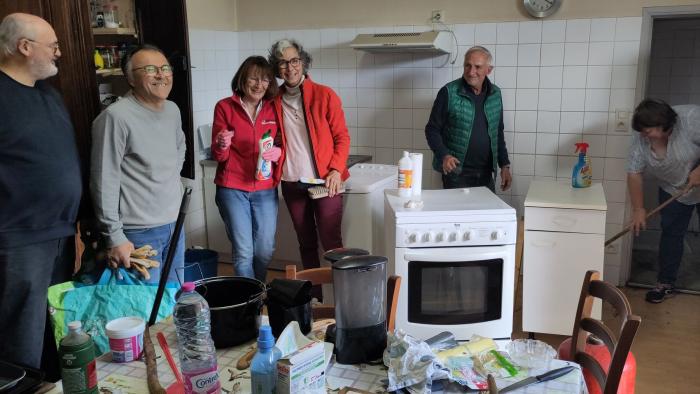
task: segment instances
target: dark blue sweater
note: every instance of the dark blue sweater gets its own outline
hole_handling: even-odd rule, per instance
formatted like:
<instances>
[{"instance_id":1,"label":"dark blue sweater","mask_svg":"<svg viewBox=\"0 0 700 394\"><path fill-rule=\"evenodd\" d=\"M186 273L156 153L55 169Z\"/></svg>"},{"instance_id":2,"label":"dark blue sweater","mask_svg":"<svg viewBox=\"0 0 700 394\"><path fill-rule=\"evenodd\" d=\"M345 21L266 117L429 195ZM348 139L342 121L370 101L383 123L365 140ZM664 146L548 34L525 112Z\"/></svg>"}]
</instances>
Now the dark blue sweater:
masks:
<instances>
[{"instance_id":1,"label":"dark blue sweater","mask_svg":"<svg viewBox=\"0 0 700 394\"><path fill-rule=\"evenodd\" d=\"M64 237L75 234L75 224L82 191L80 163L72 124L61 97L46 81L38 81L33 88L19 83L0 71L0 248L17 247Z\"/></svg>"}]
</instances>

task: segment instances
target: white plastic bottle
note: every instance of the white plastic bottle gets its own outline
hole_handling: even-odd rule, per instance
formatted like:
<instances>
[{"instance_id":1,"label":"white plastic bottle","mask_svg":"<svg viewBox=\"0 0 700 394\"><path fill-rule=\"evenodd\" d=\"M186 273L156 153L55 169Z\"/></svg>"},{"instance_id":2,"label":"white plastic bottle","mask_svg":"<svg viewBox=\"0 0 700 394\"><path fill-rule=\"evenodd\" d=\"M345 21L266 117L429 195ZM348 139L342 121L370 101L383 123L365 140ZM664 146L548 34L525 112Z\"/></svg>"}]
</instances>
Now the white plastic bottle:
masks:
<instances>
[{"instance_id":1,"label":"white plastic bottle","mask_svg":"<svg viewBox=\"0 0 700 394\"><path fill-rule=\"evenodd\" d=\"M207 301L195 291L195 285L191 282L185 282L182 287L182 292L177 301L174 311L174 319L176 328L181 370L184 382L184 390L186 394L193 393L203 394L207 393L218 393L221 387L219 379L215 349L210 332L210 311Z\"/></svg>"},{"instance_id":2,"label":"white plastic bottle","mask_svg":"<svg viewBox=\"0 0 700 394\"><path fill-rule=\"evenodd\" d=\"M413 164L408 151L407 150L403 152L403 157L399 160L398 167L399 174L398 175L398 182L399 196L404 197L410 197L412 193Z\"/></svg>"}]
</instances>

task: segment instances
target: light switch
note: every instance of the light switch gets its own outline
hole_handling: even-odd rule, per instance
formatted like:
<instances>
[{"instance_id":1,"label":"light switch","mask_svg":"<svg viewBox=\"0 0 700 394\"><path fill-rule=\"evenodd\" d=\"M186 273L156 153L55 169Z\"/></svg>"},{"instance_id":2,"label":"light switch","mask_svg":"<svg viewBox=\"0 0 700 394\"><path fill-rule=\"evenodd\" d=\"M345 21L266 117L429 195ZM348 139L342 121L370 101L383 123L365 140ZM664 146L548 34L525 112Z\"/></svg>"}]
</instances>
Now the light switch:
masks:
<instances>
[{"instance_id":1,"label":"light switch","mask_svg":"<svg viewBox=\"0 0 700 394\"><path fill-rule=\"evenodd\" d=\"M617 132L628 132L629 128L629 112L625 110L615 110L615 126L614 130Z\"/></svg>"}]
</instances>

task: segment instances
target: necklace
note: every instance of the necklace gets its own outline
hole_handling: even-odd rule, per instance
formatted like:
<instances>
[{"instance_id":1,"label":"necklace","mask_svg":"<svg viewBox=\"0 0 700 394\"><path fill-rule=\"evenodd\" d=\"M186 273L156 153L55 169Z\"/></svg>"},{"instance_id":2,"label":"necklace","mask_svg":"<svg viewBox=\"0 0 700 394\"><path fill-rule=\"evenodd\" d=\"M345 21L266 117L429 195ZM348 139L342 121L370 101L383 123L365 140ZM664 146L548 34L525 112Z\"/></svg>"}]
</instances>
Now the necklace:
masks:
<instances>
[{"instance_id":1,"label":"necklace","mask_svg":"<svg viewBox=\"0 0 700 394\"><path fill-rule=\"evenodd\" d=\"M297 121L303 116L301 93L300 89L298 88L289 88L282 96L282 101L285 106L292 111L292 115L294 116L294 120Z\"/></svg>"}]
</instances>

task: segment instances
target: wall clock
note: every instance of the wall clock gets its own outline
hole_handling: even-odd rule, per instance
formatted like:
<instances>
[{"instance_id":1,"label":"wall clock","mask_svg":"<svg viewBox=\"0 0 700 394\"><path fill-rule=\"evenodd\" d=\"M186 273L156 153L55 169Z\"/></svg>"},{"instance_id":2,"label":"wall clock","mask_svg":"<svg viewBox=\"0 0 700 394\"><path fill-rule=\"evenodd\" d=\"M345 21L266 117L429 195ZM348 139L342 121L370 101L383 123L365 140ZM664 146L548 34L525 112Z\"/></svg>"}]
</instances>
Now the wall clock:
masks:
<instances>
[{"instance_id":1,"label":"wall clock","mask_svg":"<svg viewBox=\"0 0 700 394\"><path fill-rule=\"evenodd\" d=\"M562 0L523 0L524 6L528 13L534 17L539 18L543 18L548 16L552 14L560 7Z\"/></svg>"}]
</instances>

